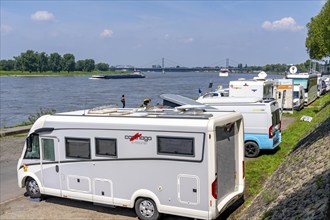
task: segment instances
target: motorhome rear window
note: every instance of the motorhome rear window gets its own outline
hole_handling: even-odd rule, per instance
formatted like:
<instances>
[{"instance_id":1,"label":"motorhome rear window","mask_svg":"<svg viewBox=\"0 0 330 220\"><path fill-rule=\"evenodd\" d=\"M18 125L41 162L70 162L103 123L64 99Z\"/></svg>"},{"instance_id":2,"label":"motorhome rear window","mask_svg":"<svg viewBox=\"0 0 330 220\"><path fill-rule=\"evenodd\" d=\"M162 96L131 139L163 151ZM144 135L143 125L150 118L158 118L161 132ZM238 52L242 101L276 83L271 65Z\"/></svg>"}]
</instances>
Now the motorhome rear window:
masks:
<instances>
[{"instance_id":1,"label":"motorhome rear window","mask_svg":"<svg viewBox=\"0 0 330 220\"><path fill-rule=\"evenodd\" d=\"M174 155L179 156L194 156L194 138L190 138L172 137L157 137L157 144L158 154Z\"/></svg>"},{"instance_id":2,"label":"motorhome rear window","mask_svg":"<svg viewBox=\"0 0 330 220\"><path fill-rule=\"evenodd\" d=\"M90 139L85 139L71 138L67 138L65 139L66 147L66 157L71 158L80 158L89 159L91 158L90 149Z\"/></svg>"},{"instance_id":3,"label":"motorhome rear window","mask_svg":"<svg viewBox=\"0 0 330 220\"><path fill-rule=\"evenodd\" d=\"M116 157L117 155L117 146L116 139L109 139L99 138L95 138L96 151L96 155L103 156L111 156Z\"/></svg>"},{"instance_id":4,"label":"motorhome rear window","mask_svg":"<svg viewBox=\"0 0 330 220\"><path fill-rule=\"evenodd\" d=\"M280 113L278 108L277 111L276 109L273 113L272 111L272 125L274 126L280 124Z\"/></svg>"}]
</instances>

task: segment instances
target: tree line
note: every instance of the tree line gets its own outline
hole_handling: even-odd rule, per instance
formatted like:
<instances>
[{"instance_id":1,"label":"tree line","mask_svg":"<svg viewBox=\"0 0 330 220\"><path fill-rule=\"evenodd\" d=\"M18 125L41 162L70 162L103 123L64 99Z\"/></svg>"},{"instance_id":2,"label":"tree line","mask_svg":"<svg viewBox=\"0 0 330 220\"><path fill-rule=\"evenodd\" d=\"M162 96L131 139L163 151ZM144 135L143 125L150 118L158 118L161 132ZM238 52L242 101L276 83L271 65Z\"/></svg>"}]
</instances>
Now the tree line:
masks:
<instances>
[{"instance_id":1,"label":"tree line","mask_svg":"<svg viewBox=\"0 0 330 220\"><path fill-rule=\"evenodd\" d=\"M19 56L15 56L13 60L0 60L0 70L7 71L16 71L39 72L45 72L50 71L56 73L63 71L71 72L76 71L90 72L95 71L110 71L110 66L106 63L97 63L96 65L94 59L88 59L75 61L75 55L68 53L62 56L56 52L49 55L44 52L39 53L32 50L27 50L26 52L22 52ZM283 73L288 71L289 66L286 64L268 64L264 66L247 66L246 64L244 68L242 64L238 64L238 68L253 71L257 71L274 72ZM306 62L299 64L295 64L300 72L306 72L310 69L311 65L311 61L307 60ZM316 70L319 70L319 65L320 64L316 63Z\"/></svg>"},{"instance_id":2,"label":"tree line","mask_svg":"<svg viewBox=\"0 0 330 220\"><path fill-rule=\"evenodd\" d=\"M13 60L0 60L0 70L9 71L16 71L39 72L44 72L51 71L56 73L58 72L65 71L69 72L78 71L90 72L95 71L109 71L109 64L105 63L97 63L96 65L94 59L88 59L75 61L75 55L68 53L62 56L56 52L52 53L49 55L44 52L36 52L32 50L27 50L26 52L22 52L19 56L15 56Z\"/></svg>"}]
</instances>

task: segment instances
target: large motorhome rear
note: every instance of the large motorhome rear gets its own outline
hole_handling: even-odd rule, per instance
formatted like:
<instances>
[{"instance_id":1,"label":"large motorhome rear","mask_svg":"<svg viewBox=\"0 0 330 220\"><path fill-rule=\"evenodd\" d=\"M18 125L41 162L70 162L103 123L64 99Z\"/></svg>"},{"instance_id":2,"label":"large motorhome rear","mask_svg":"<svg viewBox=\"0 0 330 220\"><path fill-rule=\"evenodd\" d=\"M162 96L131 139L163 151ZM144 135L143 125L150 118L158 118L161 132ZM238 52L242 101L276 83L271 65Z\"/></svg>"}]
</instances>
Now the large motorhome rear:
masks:
<instances>
[{"instance_id":1,"label":"large motorhome rear","mask_svg":"<svg viewBox=\"0 0 330 220\"><path fill-rule=\"evenodd\" d=\"M202 111L182 108L178 111L173 110L139 111L135 109L102 109L84 110L43 116L35 122L29 133L17 166L19 188L26 187L28 194L32 197L39 197L44 194L73 199L83 200L102 204L133 208L140 219L157 219L161 213L164 213L201 219L215 219L230 205L242 197L244 188L244 154L243 125L242 114L234 112Z\"/></svg>"}]
</instances>

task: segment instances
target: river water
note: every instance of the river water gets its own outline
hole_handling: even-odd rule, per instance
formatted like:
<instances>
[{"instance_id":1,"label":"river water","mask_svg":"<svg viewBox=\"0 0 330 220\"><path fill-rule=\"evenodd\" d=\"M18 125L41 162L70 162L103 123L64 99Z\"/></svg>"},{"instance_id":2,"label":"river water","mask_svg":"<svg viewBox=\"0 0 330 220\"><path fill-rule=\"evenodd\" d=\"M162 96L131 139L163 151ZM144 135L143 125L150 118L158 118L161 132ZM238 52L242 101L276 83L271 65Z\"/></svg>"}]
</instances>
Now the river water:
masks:
<instances>
[{"instance_id":1,"label":"river water","mask_svg":"<svg viewBox=\"0 0 330 220\"><path fill-rule=\"evenodd\" d=\"M151 98L151 105L162 104L162 100L158 96L165 93L179 94L187 97L194 98L198 98L198 89L200 88L203 93L214 90L220 85L225 88L228 87L229 81L241 78L251 79L256 74L245 74L231 73L229 77L219 77L218 72L169 72L164 74L157 72L147 72L146 78L136 79L125 79L93 80L88 76L81 76L31 77L0 77L0 98L1 96L0 116L1 122L0 127L11 126L27 121L30 114L34 115L42 109L53 109L57 112L71 111L105 105L116 104L121 107L120 97L124 94L126 97L126 107L138 107L146 97ZM267 78L282 78L282 76L269 74ZM209 87L210 81L213 84L211 90Z\"/></svg>"}]
</instances>

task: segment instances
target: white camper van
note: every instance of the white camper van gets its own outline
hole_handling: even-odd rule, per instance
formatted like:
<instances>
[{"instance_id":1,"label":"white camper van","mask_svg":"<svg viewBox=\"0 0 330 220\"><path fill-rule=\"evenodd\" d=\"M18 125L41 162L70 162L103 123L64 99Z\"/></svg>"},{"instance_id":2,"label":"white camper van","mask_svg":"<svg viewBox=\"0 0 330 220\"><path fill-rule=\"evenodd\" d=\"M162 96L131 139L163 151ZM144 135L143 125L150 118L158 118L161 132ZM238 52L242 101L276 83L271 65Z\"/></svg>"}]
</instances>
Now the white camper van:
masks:
<instances>
[{"instance_id":1,"label":"white camper van","mask_svg":"<svg viewBox=\"0 0 330 220\"><path fill-rule=\"evenodd\" d=\"M294 109L299 111L304 108L305 95L304 88L302 85L298 84L299 85L294 85L293 96L293 107Z\"/></svg>"},{"instance_id":2,"label":"white camper van","mask_svg":"<svg viewBox=\"0 0 330 220\"><path fill-rule=\"evenodd\" d=\"M234 81L230 81L229 86L229 96L232 97L255 97L263 99L269 99L273 98L273 91L274 81L270 80L238 80Z\"/></svg>"},{"instance_id":3,"label":"white camper van","mask_svg":"<svg viewBox=\"0 0 330 220\"><path fill-rule=\"evenodd\" d=\"M43 116L35 122L29 133L17 166L19 188L26 187L27 193L32 197L39 197L43 194L66 198L90 201L95 203L134 208L138 217L142 219L158 219L161 213L165 213L201 219L215 219L231 204L242 197L244 188L244 156L243 125L242 114L233 112L208 112L197 110L191 107L183 107L180 111L170 110L139 111L138 109L117 109L103 108L70 112Z\"/></svg>"},{"instance_id":4,"label":"white camper van","mask_svg":"<svg viewBox=\"0 0 330 220\"><path fill-rule=\"evenodd\" d=\"M204 104L210 108L215 108L221 111L236 111L242 113L244 120L244 130L245 152L245 157L257 157L261 150L272 150L279 146L281 142L281 133L280 126L281 128L280 108L275 100L263 100L259 98L249 97L250 98L227 97L222 97L216 98L216 97L200 99L196 101L179 95L171 94L162 94L160 97L164 100L163 104L172 107L189 104L192 105Z\"/></svg>"}]
</instances>

